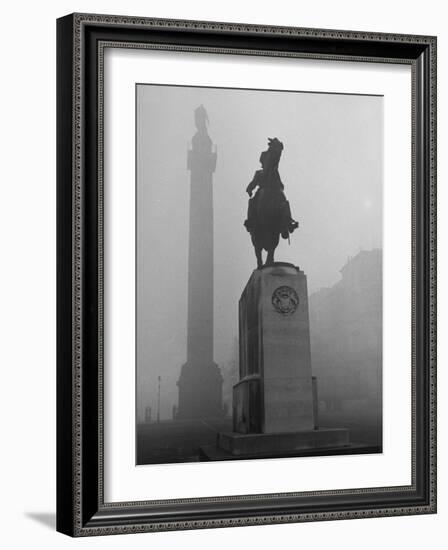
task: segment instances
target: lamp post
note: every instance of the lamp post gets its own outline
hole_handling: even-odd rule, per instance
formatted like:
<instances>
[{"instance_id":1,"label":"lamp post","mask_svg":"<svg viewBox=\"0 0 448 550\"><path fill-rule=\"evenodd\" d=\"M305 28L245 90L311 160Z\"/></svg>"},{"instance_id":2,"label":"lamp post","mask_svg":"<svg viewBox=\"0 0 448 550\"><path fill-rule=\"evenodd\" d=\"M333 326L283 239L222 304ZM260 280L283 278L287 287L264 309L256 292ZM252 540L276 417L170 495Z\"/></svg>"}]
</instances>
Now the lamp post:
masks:
<instances>
[{"instance_id":1,"label":"lamp post","mask_svg":"<svg viewBox=\"0 0 448 550\"><path fill-rule=\"evenodd\" d=\"M161 376L158 376L158 393L157 412L157 421L159 424L160 420L160 396L161 380Z\"/></svg>"}]
</instances>

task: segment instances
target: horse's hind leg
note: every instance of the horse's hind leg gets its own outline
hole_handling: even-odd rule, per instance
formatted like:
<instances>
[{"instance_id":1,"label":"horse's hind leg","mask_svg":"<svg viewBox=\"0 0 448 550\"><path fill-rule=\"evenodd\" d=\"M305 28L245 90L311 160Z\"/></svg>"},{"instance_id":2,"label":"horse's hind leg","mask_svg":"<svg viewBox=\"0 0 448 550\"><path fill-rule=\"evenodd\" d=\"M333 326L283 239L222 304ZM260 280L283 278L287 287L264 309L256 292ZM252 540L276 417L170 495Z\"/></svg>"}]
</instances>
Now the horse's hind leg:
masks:
<instances>
[{"instance_id":1,"label":"horse's hind leg","mask_svg":"<svg viewBox=\"0 0 448 550\"><path fill-rule=\"evenodd\" d=\"M267 254L266 265L272 265L274 262L274 256L275 248L270 248L272 249L269 249Z\"/></svg>"},{"instance_id":2,"label":"horse's hind leg","mask_svg":"<svg viewBox=\"0 0 448 550\"><path fill-rule=\"evenodd\" d=\"M262 248L255 247L255 251L257 262L257 269L261 269L263 265L262 256Z\"/></svg>"}]
</instances>

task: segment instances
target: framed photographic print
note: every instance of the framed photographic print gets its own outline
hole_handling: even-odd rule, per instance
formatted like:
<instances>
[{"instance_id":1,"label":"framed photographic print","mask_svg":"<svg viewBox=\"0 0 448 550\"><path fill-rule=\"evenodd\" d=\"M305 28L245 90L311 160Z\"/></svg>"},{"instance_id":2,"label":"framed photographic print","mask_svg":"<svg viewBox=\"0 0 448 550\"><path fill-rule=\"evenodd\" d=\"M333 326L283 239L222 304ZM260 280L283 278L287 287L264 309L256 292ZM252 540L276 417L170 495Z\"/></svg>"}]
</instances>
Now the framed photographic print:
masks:
<instances>
[{"instance_id":1,"label":"framed photographic print","mask_svg":"<svg viewBox=\"0 0 448 550\"><path fill-rule=\"evenodd\" d=\"M430 513L436 512L436 37L81 14L73 14L57 20L58 72L58 453L57 530L75 536Z\"/></svg>"}]
</instances>

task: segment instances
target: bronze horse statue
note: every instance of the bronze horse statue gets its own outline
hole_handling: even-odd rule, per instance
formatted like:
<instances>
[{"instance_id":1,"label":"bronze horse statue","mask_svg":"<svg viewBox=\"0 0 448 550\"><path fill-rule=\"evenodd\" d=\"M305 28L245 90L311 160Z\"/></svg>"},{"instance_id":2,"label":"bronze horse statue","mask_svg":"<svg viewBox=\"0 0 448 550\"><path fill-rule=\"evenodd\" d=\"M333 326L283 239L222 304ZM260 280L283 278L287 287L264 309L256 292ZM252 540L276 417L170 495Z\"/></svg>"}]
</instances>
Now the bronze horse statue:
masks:
<instances>
[{"instance_id":1,"label":"bronze horse statue","mask_svg":"<svg viewBox=\"0 0 448 550\"><path fill-rule=\"evenodd\" d=\"M261 152L260 159L262 169L256 171L253 179L246 189L250 197L249 201L247 218L244 224L250 234L255 251L257 262L257 269L263 266L262 254L263 248L267 253L265 265L272 265L274 261L274 252L279 243L280 235L285 239L289 239L289 235L298 227L298 222L292 219L291 215L290 206L283 191L284 187L278 171L278 166L283 148L283 144L276 138L268 138L268 150ZM257 186L258 190L252 198L252 193Z\"/></svg>"}]
</instances>

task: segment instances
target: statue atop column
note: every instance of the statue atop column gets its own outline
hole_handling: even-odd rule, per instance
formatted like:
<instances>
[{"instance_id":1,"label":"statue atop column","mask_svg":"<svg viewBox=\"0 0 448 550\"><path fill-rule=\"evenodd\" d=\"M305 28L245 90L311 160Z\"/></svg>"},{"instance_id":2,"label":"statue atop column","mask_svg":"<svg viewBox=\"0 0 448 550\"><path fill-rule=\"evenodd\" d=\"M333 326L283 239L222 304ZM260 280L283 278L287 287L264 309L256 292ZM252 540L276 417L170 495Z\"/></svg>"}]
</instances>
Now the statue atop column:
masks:
<instances>
[{"instance_id":1,"label":"statue atop column","mask_svg":"<svg viewBox=\"0 0 448 550\"><path fill-rule=\"evenodd\" d=\"M285 239L289 239L289 235L300 225L292 217L289 203L284 193L284 187L279 174L278 167L284 144L276 138L268 138L268 149L260 154L260 161L262 168L256 171L253 179L246 188L249 198L247 220L243 223L250 234L256 255L258 268L263 267L262 252L263 248L267 252L266 265L272 265L274 261L274 252L279 243L280 235ZM251 195L258 186L254 196Z\"/></svg>"}]
</instances>

